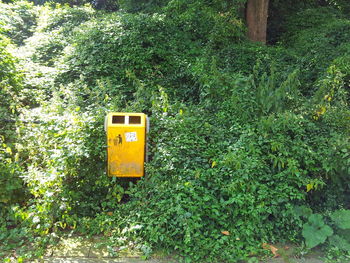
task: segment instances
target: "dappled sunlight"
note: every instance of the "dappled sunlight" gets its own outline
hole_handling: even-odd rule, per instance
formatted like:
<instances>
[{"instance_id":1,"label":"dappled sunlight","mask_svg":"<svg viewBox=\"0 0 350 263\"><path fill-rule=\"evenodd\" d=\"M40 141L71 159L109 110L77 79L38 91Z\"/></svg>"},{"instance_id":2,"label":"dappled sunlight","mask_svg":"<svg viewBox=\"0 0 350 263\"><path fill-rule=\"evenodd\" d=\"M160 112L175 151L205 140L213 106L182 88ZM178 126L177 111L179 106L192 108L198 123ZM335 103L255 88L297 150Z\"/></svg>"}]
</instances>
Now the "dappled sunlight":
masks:
<instances>
[{"instance_id":1,"label":"dappled sunlight","mask_svg":"<svg viewBox=\"0 0 350 263\"><path fill-rule=\"evenodd\" d=\"M327 262L345 262L350 259L349 218L350 186L349 182L350 130L349 90L350 76L350 20L346 12L350 7L349 1L296 1L282 0L269 2L267 32L259 39L269 45L248 41L246 19L245 1L180 0L176 1L95 0L90 3L85 0L45 3L8 0L0 5L0 257L4 262L34 260L49 262L141 262L149 258L151 262L183 261L188 262L280 262L285 261L318 262L315 255L308 261L307 254L318 250ZM122 125L108 136L104 127L106 115L112 112L124 113L115 116L114 125ZM140 116L147 116L151 122L149 132ZM137 174L138 179L112 177ZM291 250L285 243L293 243Z\"/></svg>"}]
</instances>

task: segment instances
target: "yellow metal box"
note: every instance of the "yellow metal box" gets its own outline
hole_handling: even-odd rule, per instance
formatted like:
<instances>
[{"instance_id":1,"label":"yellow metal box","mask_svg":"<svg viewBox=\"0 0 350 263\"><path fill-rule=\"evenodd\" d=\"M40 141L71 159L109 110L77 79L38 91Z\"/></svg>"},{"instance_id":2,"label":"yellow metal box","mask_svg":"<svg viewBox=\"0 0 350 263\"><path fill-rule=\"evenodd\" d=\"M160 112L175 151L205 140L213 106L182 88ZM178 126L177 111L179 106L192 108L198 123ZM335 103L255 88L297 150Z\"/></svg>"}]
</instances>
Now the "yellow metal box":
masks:
<instances>
[{"instance_id":1,"label":"yellow metal box","mask_svg":"<svg viewBox=\"0 0 350 263\"><path fill-rule=\"evenodd\" d=\"M146 153L146 144L147 116L142 113L123 113L113 112L106 115L105 126L107 136L108 176L125 177L140 177L144 176L144 165Z\"/></svg>"}]
</instances>

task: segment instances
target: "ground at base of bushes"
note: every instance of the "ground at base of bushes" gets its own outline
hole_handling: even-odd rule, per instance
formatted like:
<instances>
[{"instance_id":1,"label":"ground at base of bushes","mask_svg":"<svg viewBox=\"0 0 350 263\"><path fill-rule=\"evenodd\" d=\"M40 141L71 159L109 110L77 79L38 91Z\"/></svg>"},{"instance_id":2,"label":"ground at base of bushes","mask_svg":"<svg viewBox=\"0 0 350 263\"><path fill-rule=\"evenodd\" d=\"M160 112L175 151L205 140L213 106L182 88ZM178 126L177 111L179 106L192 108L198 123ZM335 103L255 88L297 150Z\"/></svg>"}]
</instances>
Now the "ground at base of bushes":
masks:
<instances>
[{"instance_id":1,"label":"ground at base of bushes","mask_svg":"<svg viewBox=\"0 0 350 263\"><path fill-rule=\"evenodd\" d=\"M39 262L50 263L84 263L82 262L91 263L172 263L178 263L179 261L171 257L156 253L152 257L145 259L141 252L128 248L119 248L115 247L111 252L111 248L107 246L103 237L97 237L87 238L79 236L80 237L72 237L62 238L58 244L50 246L42 259L31 261L33 263ZM322 252L317 251L310 254L308 254L303 257L296 257L295 255L291 254L280 257L272 258L264 260L260 260L259 263L322 263L326 262L322 257ZM343 262L346 263L350 263L350 262Z\"/></svg>"}]
</instances>

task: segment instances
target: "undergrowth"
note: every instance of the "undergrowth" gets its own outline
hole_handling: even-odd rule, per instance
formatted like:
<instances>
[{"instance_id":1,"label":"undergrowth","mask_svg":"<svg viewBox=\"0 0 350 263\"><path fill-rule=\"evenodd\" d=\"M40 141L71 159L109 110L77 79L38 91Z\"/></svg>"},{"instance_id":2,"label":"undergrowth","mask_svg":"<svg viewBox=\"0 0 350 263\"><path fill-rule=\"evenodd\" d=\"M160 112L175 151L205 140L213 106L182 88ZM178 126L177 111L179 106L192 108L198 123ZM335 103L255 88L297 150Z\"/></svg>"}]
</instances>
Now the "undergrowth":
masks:
<instances>
[{"instance_id":1,"label":"undergrowth","mask_svg":"<svg viewBox=\"0 0 350 263\"><path fill-rule=\"evenodd\" d=\"M75 7L56 5L34 6L24 1L0 5L0 12L7 24L0 23L0 119L1 123L0 152L1 183L0 188L0 257L9 260L41 257L47 244L56 242L61 233L107 236L110 247L128 246L141 251L147 258L155 251L164 250L187 262L236 262L243 260L253 262L270 252L262 245L283 242L302 243L307 251L319 245L327 249L329 259L349 256L349 238L341 231L349 228L342 218L348 215L350 183L349 176L349 83L350 79L348 17L337 7L296 10L278 28L283 34L274 34L276 46L264 46L246 41L244 24L237 4L218 1L208 4L204 1L172 1L150 5L145 4L135 7L131 1L123 1L119 12L96 11L87 6ZM145 112L150 118L149 150L150 160L146 165L146 176L135 183L105 176L106 142L103 121L108 111Z\"/></svg>"}]
</instances>

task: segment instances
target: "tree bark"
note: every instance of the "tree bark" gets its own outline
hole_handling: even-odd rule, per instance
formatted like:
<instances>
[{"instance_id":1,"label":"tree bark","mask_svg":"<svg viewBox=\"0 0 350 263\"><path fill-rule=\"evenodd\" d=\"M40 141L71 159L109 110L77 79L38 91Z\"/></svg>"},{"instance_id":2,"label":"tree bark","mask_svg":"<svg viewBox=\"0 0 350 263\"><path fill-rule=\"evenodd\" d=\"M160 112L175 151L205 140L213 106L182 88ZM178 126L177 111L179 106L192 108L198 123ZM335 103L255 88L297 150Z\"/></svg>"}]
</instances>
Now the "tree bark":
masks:
<instances>
[{"instance_id":1,"label":"tree bark","mask_svg":"<svg viewBox=\"0 0 350 263\"><path fill-rule=\"evenodd\" d=\"M269 0L248 0L246 10L246 18L248 30L248 38L253 41L255 42L259 42L266 43L267 22L268 14L268 10Z\"/></svg>"}]
</instances>

